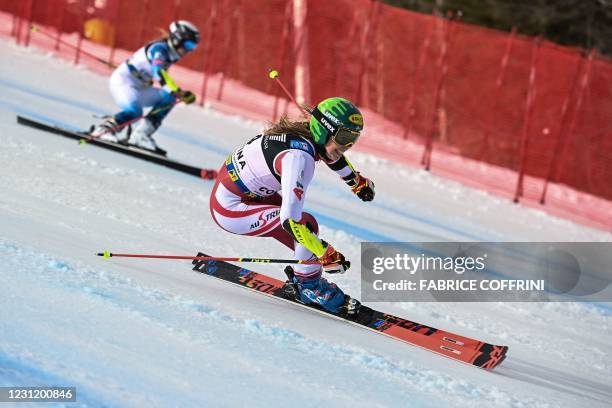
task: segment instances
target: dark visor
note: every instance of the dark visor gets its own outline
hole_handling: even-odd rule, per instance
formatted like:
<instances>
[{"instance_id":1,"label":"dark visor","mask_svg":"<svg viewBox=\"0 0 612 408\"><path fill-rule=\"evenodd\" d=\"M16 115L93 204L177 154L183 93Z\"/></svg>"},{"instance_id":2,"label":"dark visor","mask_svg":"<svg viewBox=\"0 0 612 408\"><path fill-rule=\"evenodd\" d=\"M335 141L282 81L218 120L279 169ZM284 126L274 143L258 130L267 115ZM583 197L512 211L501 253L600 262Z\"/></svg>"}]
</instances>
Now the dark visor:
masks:
<instances>
[{"instance_id":1,"label":"dark visor","mask_svg":"<svg viewBox=\"0 0 612 408\"><path fill-rule=\"evenodd\" d=\"M360 132L354 131L344 128L339 128L336 135L332 135L332 139L338 144L342 146L350 146L354 144L358 139L360 135Z\"/></svg>"}]
</instances>

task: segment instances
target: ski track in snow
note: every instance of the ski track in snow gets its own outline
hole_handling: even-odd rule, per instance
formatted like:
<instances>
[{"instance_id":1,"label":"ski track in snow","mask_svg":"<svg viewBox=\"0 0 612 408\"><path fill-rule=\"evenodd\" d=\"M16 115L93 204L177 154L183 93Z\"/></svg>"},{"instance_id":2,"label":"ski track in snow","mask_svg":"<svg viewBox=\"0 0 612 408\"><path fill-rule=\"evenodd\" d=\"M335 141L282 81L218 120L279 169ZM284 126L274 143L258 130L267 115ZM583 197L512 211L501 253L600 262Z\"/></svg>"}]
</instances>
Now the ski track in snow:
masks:
<instances>
[{"instance_id":1,"label":"ski track in snow","mask_svg":"<svg viewBox=\"0 0 612 408\"><path fill-rule=\"evenodd\" d=\"M0 63L0 88L0 162L5 166L0 176L0 308L6 315L0 321L0 385L76 384L81 406L269 406L300 401L301 405L410 406L494 406L509 407L606 406L612 398L612 360L608 351L612 332L609 306L571 303L490 303L486 304L422 303L379 304L373 306L438 327L511 346L508 360L493 373L486 373L340 323L277 304L261 296L230 289L190 271L187 264L120 261L102 262L91 255L99 250L122 248L135 252L174 251L190 253L204 249L212 253L287 256L287 251L268 240L257 241L223 233L209 220L208 205L211 183L74 143L14 124L15 112L84 128L91 120L91 114L115 111L106 87L106 79L41 53L0 42L2 55L11 55L11 65ZM610 234L588 229L421 172L358 151L350 155L355 165L376 181L378 199L366 206L354 197L334 175L321 169L309 192L308 208L322 224L320 233L352 259L359 259L359 241L526 240L610 241ZM260 130L261 124L193 107L181 107L173 113L160 133L159 141L184 161L216 168L230 150ZM359 265L352 273L333 279L349 293L360 293ZM277 277L283 276L277 267L267 265L256 268ZM93 94L97 103L87 102Z\"/></svg>"},{"instance_id":2,"label":"ski track in snow","mask_svg":"<svg viewBox=\"0 0 612 408\"><path fill-rule=\"evenodd\" d=\"M87 361L90 370L74 369L91 350L126 348L125 342L112 336L118 330L126 329L137 343L142 334L133 331L141 325L152 327L158 336L171 337L194 348L222 348L230 360L239 359L251 376L263 372L262 367L257 367L259 350L265 350L267 355L278 356L286 366L286 374L300 376L299 364L308 358L313 365L326 367L325 382L356 369L361 377L352 381L375 382L381 394L391 397L393 389L399 391L398 397L407 398L421 406L426 404L403 390L412 389L443 394L458 404L473 404L476 399L479 406L530 406L547 407L548 403L539 399L520 400L495 387L481 386L471 381L416 367L408 362L396 362L363 349L340 343L332 344L307 337L297 332L266 324L254 319L238 319L202 302L184 296L145 286L111 271L96 271L1 240L0 245L0 260L4 277L37 298L37 304L29 304L13 319L17 325L3 321L3 353L20 356L13 360L2 354L4 384L14 381L24 381L43 384L47 381L75 384L86 397L96 394L97 376L106 369L104 362ZM176 384L178 393L186 396L162 393L149 397L132 394L131 390L139 387L136 369L144 368L125 365L123 374L112 381L106 380L105 390L123 403L164 406L166 399L179 406L192 406L202 397L199 390L189 390L195 384ZM51 337L35 351L22 348L20 340L24 334L39 338L48 331L54 331L56 326L77 328L77 333ZM99 309L114 315L113 329L102 326L92 328L80 317ZM3 294L7 302L20 302L20 290ZM333 387L333 398L342 401L342 387ZM363 407L386 402L377 398L367 401L362 399ZM183 360L180 367L168 366L165 370L184 370ZM262 400L262 407L275 401ZM65 350L66 342L72 347L68 354ZM162 381L171 376L164 370ZM100 405L119 403L111 400ZM155 384L157 389L165 384ZM39 369L23 369L35 366ZM248 386L248 376L244 380Z\"/></svg>"}]
</instances>

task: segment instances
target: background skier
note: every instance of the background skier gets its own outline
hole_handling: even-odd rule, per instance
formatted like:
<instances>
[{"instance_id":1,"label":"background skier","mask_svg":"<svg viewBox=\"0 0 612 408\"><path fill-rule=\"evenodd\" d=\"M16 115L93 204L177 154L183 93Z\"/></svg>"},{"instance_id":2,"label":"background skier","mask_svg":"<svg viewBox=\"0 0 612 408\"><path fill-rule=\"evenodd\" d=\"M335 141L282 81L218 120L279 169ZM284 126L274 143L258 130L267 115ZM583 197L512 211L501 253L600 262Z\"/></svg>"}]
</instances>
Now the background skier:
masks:
<instances>
[{"instance_id":1,"label":"background skier","mask_svg":"<svg viewBox=\"0 0 612 408\"><path fill-rule=\"evenodd\" d=\"M285 116L229 156L221 169L210 199L210 208L213 219L222 229L236 234L274 238L293 250L296 260L320 260L323 264L287 266L286 271L292 279L285 284L285 291L289 296L294 295L305 304L314 303L333 313L352 315L361 307L359 302L344 294L342 290L322 277L322 272L343 273L350 267L350 262L330 244L318 238L318 223L312 215L303 211L307 189L314 175L316 161L322 160L344 180L358 197L364 201L371 201L374 197L374 183L355 170L343 154L356 143L363 128L363 117L359 110L348 100L336 97L324 100L313 109L308 109L312 115L308 121L291 121Z\"/></svg>"},{"instance_id":2,"label":"background skier","mask_svg":"<svg viewBox=\"0 0 612 408\"><path fill-rule=\"evenodd\" d=\"M111 76L109 86L112 97L122 110L95 127L92 132L92 136L115 142L128 143L165 155L166 151L158 147L152 135L159 127L178 99L188 104L195 102L195 96L191 91L182 91L168 73L168 68L197 47L200 40L200 33L196 26L186 20L171 22L169 35L159 40L147 44L136 52L116 69ZM120 136L121 125L142 116L144 107L152 108L131 134L127 131L125 136ZM162 87L153 86L156 80Z\"/></svg>"}]
</instances>

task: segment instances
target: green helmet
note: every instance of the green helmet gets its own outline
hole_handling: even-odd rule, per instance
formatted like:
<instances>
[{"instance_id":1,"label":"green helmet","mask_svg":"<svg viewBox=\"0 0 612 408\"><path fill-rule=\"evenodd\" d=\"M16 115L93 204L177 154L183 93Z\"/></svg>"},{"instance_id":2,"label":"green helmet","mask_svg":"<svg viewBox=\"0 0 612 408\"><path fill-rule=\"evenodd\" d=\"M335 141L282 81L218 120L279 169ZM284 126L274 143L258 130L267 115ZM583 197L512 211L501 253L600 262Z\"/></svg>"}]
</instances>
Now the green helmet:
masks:
<instances>
[{"instance_id":1,"label":"green helmet","mask_svg":"<svg viewBox=\"0 0 612 408\"><path fill-rule=\"evenodd\" d=\"M333 97L324 100L317 105L314 109L309 124L310 131L312 135L314 142L319 145L325 145L332 136L336 136L340 129L347 129L352 133L356 132L358 134L363 128L363 116L357 107L351 102L343 98L337 97Z\"/></svg>"}]
</instances>

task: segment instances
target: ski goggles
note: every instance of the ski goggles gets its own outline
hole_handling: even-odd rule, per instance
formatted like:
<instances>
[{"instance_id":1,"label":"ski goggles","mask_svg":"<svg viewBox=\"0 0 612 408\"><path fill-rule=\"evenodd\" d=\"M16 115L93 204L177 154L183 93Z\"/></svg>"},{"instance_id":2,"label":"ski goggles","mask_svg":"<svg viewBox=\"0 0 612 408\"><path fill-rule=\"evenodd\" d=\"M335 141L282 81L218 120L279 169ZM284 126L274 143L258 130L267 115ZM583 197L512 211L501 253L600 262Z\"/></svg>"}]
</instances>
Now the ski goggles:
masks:
<instances>
[{"instance_id":1,"label":"ski goggles","mask_svg":"<svg viewBox=\"0 0 612 408\"><path fill-rule=\"evenodd\" d=\"M350 147L355 144L360 136L360 132L356 131L340 126L336 119L329 116L325 116L318 108L314 108L312 112L313 117L324 127L327 129L331 136L330 137L334 142L341 146Z\"/></svg>"},{"instance_id":2,"label":"ski goggles","mask_svg":"<svg viewBox=\"0 0 612 408\"><path fill-rule=\"evenodd\" d=\"M187 40L182 42L181 47L187 51L191 51L195 49L196 48L198 44L196 42L189 40Z\"/></svg>"},{"instance_id":3,"label":"ski goggles","mask_svg":"<svg viewBox=\"0 0 612 408\"><path fill-rule=\"evenodd\" d=\"M346 128L339 128L336 134L331 136L331 139L339 145L347 147L350 147L355 144L360 136L360 132L351 130Z\"/></svg>"}]
</instances>

